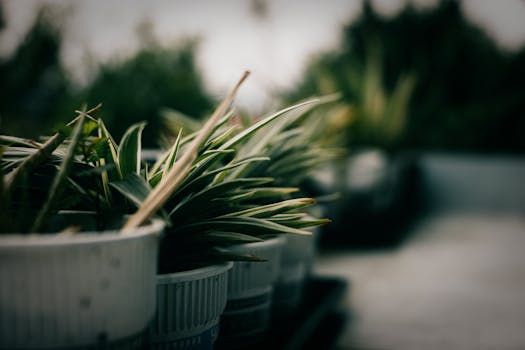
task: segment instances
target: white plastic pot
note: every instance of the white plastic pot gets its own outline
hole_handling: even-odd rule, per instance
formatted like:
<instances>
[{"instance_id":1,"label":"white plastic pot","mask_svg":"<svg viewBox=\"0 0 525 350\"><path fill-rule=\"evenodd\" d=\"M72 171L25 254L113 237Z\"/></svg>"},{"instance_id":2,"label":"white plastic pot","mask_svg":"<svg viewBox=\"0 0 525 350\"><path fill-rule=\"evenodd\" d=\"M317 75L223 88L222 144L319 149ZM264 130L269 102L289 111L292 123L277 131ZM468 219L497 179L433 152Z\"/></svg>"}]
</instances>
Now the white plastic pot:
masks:
<instances>
[{"instance_id":1,"label":"white plastic pot","mask_svg":"<svg viewBox=\"0 0 525 350\"><path fill-rule=\"evenodd\" d=\"M158 246L158 238L164 227L162 221L155 221L123 235L117 231L89 232L67 235L63 234L27 235L0 235L0 348L89 348L130 348L142 346L141 339L155 311L155 290Z\"/></svg>"},{"instance_id":2,"label":"white plastic pot","mask_svg":"<svg viewBox=\"0 0 525 350\"><path fill-rule=\"evenodd\" d=\"M226 305L227 295L227 272L234 264L230 262L222 264L209 266L192 270L169 274L157 275L157 312L150 329L150 349L212 349L214 343L217 338L219 329L219 318Z\"/></svg>"},{"instance_id":3,"label":"white plastic pot","mask_svg":"<svg viewBox=\"0 0 525 350\"><path fill-rule=\"evenodd\" d=\"M290 234L285 236L285 242L283 249L279 276L275 285L273 309L274 317L286 317L293 314L298 308L302 299L304 284L310 269L314 255L315 243L313 235L310 236Z\"/></svg>"},{"instance_id":4,"label":"white plastic pot","mask_svg":"<svg viewBox=\"0 0 525 350\"><path fill-rule=\"evenodd\" d=\"M221 329L218 344L223 348L244 347L257 342L262 339L269 326L270 321L273 286L279 274L281 250L285 240L281 237L275 237L261 242L245 244L230 247L234 251L253 255L268 260L264 262L235 262L233 267L228 273L228 301L224 312L221 318Z\"/></svg>"}]
</instances>

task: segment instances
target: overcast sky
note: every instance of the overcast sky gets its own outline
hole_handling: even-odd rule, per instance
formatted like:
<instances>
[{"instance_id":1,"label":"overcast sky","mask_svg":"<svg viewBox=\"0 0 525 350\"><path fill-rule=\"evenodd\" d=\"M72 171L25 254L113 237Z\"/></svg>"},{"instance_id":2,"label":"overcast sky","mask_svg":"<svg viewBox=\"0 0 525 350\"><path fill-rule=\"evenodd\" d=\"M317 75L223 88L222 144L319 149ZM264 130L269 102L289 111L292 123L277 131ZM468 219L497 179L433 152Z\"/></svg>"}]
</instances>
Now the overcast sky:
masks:
<instances>
[{"instance_id":1,"label":"overcast sky","mask_svg":"<svg viewBox=\"0 0 525 350\"><path fill-rule=\"evenodd\" d=\"M34 17L36 8L44 2L62 5L66 14L64 44L62 56L67 66L75 69L80 77L86 72L84 68L87 56L102 60L129 55L137 48L137 24L146 20L152 21L155 35L164 43L175 43L183 37L200 37L201 41L199 48L198 63L212 92L218 97L223 96L245 69L252 70L252 76L239 95L238 104L254 111L271 101L268 92L293 85L297 81L308 58L313 53L333 47L339 42L341 27L359 15L361 7L361 0L334 0L324 1L290 0L108 0L102 1L84 0L3 0L7 27L0 37L0 53L5 55L13 50L17 43L25 34ZM463 9L471 21L483 27L503 48L513 50L525 44L525 0L466 0L461 2ZM373 2L381 13L388 16L395 15L406 1L402 0L377 0ZM419 0L414 2L419 6L433 6L437 0ZM259 15L254 15L254 7L259 9Z\"/></svg>"}]
</instances>

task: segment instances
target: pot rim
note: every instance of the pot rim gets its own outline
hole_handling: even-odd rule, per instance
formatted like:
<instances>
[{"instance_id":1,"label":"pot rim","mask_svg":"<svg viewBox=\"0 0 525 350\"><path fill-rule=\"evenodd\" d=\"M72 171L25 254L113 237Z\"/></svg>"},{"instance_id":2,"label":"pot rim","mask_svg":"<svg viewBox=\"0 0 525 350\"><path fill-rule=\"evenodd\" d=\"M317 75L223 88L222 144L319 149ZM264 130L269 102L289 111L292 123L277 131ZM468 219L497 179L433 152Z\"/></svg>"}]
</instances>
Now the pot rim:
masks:
<instances>
[{"instance_id":1,"label":"pot rim","mask_svg":"<svg viewBox=\"0 0 525 350\"><path fill-rule=\"evenodd\" d=\"M178 282L183 282L193 280L198 280L206 278L215 276L227 271L233 267L233 262L229 261L223 263L210 265L189 270L182 271L173 273L161 274L157 274L157 284L168 284Z\"/></svg>"},{"instance_id":2,"label":"pot rim","mask_svg":"<svg viewBox=\"0 0 525 350\"><path fill-rule=\"evenodd\" d=\"M43 234L37 233L24 234L18 233L0 234L0 250L4 248L28 248L32 247L55 246L87 245L100 243L122 241L140 238L144 236L155 235L160 236L165 225L163 221L159 219L152 219L150 223L125 232L114 229L101 231L84 231L72 234L47 233Z\"/></svg>"}]
</instances>

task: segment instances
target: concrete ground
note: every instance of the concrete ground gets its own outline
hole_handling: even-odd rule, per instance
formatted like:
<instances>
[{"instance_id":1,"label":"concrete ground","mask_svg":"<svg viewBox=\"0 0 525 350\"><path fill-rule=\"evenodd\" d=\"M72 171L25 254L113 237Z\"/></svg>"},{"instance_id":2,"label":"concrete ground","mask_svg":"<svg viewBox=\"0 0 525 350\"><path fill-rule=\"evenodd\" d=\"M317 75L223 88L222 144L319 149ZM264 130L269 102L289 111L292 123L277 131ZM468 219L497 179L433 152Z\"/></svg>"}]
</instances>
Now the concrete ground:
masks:
<instances>
[{"instance_id":1,"label":"concrete ground","mask_svg":"<svg viewBox=\"0 0 525 350\"><path fill-rule=\"evenodd\" d=\"M399 248L389 251L353 253L345 252L333 252L320 254L315 271L321 274L340 276L352 283L344 302L351 317L338 342L338 349L517 349L525 349L525 213L494 212L488 213L462 210L437 213L422 220L414 229L408 242Z\"/></svg>"}]
</instances>

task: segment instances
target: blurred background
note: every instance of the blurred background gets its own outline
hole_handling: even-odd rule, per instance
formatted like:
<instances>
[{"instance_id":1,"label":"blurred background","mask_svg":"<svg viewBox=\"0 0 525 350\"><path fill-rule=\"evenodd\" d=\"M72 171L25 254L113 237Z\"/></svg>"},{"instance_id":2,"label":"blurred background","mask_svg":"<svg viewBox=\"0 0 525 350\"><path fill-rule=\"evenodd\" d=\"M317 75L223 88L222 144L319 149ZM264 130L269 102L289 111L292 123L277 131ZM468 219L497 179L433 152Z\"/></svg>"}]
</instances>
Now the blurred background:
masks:
<instances>
[{"instance_id":1,"label":"blurred background","mask_svg":"<svg viewBox=\"0 0 525 350\"><path fill-rule=\"evenodd\" d=\"M253 72L235 104L246 114L256 116L310 96L341 93L339 101L329 109L327 142L346 150L341 160L317 172L308 186L316 196L339 194L338 199L325 203L323 209L334 222L323 231L317 271L346 279L349 292L343 297L345 320L340 334L331 340L340 349L525 349L525 260L522 253L525 237L525 1L349 0L315 1L277 0L175 1L0 0L0 133L28 137L47 134L73 116L72 111L85 104L103 103L102 117L118 139L130 123L148 120L143 144L157 148L163 128L163 112L167 107L198 119L206 116L246 68Z\"/></svg>"},{"instance_id":2,"label":"blurred background","mask_svg":"<svg viewBox=\"0 0 525 350\"><path fill-rule=\"evenodd\" d=\"M1 126L4 131L32 135L68 118L68 112L85 102L92 104L103 102L108 123L120 118L129 122L148 117L151 135L159 125L156 119L160 108L171 107L198 118L207 113L244 69L253 70L253 77L239 96L238 105L254 115L282 104L283 100L294 101L308 96L340 91L354 114L364 114L349 131L348 142L361 145L517 153L525 151L524 91L525 61L525 11L523 1L506 1L503 5L489 1L368 1L338 0L323 4L313 1L241 0L217 1L87 1L3 0L1 30ZM385 114L396 114L384 124ZM154 140L146 140L153 147Z\"/></svg>"}]
</instances>

